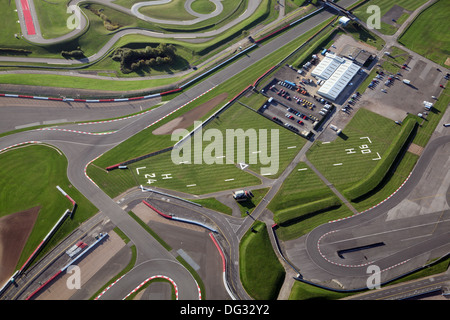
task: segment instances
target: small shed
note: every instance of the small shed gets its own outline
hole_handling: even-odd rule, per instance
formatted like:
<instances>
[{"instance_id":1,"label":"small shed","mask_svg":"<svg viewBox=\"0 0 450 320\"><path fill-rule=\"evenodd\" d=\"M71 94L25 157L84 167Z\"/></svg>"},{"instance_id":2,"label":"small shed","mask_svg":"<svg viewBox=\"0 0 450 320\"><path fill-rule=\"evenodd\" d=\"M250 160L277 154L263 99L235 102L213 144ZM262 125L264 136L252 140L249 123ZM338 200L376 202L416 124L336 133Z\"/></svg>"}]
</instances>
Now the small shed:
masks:
<instances>
[{"instance_id":1,"label":"small shed","mask_svg":"<svg viewBox=\"0 0 450 320\"><path fill-rule=\"evenodd\" d=\"M339 19L339 24L340 24L345 27L349 23L350 19L347 17L344 16Z\"/></svg>"}]
</instances>

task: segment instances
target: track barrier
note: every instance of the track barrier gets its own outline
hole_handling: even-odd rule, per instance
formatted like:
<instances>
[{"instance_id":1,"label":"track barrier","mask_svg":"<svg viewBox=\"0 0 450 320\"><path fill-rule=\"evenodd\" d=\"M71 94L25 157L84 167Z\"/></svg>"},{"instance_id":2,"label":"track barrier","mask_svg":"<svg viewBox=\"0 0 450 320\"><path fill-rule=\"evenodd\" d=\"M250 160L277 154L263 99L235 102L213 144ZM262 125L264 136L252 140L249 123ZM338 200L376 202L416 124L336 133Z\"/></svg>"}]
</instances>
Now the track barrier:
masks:
<instances>
[{"instance_id":1,"label":"track barrier","mask_svg":"<svg viewBox=\"0 0 450 320\"><path fill-rule=\"evenodd\" d=\"M57 231L63 223L68 217L72 218L77 206L76 202L59 186L55 186L72 204L72 210L66 210L50 231L44 238L41 242L35 249L25 262L20 269L16 271L12 277L6 282L0 290L0 295L13 283L14 283L17 278L18 277L23 274L25 270L29 267L34 260L51 238Z\"/></svg>"},{"instance_id":2,"label":"track barrier","mask_svg":"<svg viewBox=\"0 0 450 320\"><path fill-rule=\"evenodd\" d=\"M269 39L287 29L310 17L323 10L325 8L321 7L313 12L292 22L269 34L259 39L255 40L254 44L239 52L228 59L220 63L216 66L206 71L195 78L190 80L184 84L181 85L177 88L158 93L135 97L121 98L107 98L99 99L95 98L89 99L72 98L62 97L48 97L19 94L0 93L0 97L11 97L28 99L47 100L69 102L101 103L104 102L119 102L141 100L167 95L179 92L220 68L251 50L264 41Z\"/></svg>"},{"instance_id":3,"label":"track barrier","mask_svg":"<svg viewBox=\"0 0 450 320\"><path fill-rule=\"evenodd\" d=\"M210 226L206 224L196 221L188 219L177 217L173 215L164 214L149 203L147 201L143 200L142 202L157 213L163 217L167 219L168 219L181 222L200 226L209 230L212 232L217 233L218 231Z\"/></svg>"},{"instance_id":4,"label":"track barrier","mask_svg":"<svg viewBox=\"0 0 450 320\"><path fill-rule=\"evenodd\" d=\"M62 268L59 270L51 277L38 288L29 295L25 300L29 300L38 293L44 288L51 282L61 274L65 272L72 265L73 265L79 260L83 257L89 252L100 242L108 236L108 233L104 233L93 243L74 259L67 264Z\"/></svg>"}]
</instances>

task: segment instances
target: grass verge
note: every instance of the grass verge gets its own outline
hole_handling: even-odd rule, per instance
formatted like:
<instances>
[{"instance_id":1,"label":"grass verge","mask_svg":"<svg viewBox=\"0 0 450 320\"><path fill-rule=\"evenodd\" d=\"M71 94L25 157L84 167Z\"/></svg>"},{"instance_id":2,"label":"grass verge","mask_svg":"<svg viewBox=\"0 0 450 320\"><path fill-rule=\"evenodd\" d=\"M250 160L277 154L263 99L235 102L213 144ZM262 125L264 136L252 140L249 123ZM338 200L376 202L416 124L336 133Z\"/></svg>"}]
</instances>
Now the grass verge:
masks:
<instances>
[{"instance_id":1,"label":"grass verge","mask_svg":"<svg viewBox=\"0 0 450 320\"><path fill-rule=\"evenodd\" d=\"M256 300L274 300L277 298L285 277L285 273L284 269L273 250L266 226L264 223L257 221L252 227L254 231L249 230L242 239L239 250L240 264L240 275L242 283L248 294Z\"/></svg>"},{"instance_id":2,"label":"grass verge","mask_svg":"<svg viewBox=\"0 0 450 320\"><path fill-rule=\"evenodd\" d=\"M72 204L58 190L55 186L59 186L75 200L78 206L72 219L67 219L40 254L40 257L86 220L97 212L96 208L77 190L71 185L67 177L67 159L54 148L42 145L31 145L24 147L10 150L0 155L0 161L2 165L0 169L0 217L12 214L37 206L41 207L38 218L22 252L18 265L22 265L67 209L72 209Z\"/></svg>"}]
</instances>

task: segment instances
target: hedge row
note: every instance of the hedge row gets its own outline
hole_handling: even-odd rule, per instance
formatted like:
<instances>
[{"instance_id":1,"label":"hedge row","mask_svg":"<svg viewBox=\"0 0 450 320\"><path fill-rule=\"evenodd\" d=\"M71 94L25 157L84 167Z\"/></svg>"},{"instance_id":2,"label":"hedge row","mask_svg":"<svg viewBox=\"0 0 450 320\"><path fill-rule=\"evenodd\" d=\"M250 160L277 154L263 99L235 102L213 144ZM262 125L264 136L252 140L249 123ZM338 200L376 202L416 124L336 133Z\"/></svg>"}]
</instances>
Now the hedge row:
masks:
<instances>
[{"instance_id":1,"label":"hedge row","mask_svg":"<svg viewBox=\"0 0 450 320\"><path fill-rule=\"evenodd\" d=\"M414 119L410 118L405 121L399 134L395 138L383 157L372 171L363 179L349 188L343 191L343 195L349 200L353 201L365 195L378 186L392 166L394 162L415 128L418 122Z\"/></svg>"},{"instance_id":2,"label":"hedge row","mask_svg":"<svg viewBox=\"0 0 450 320\"><path fill-rule=\"evenodd\" d=\"M303 204L278 211L274 215L274 221L279 224L282 224L300 217L304 215L309 214L337 206L342 204L339 198L333 195L316 201L308 202Z\"/></svg>"}]
</instances>

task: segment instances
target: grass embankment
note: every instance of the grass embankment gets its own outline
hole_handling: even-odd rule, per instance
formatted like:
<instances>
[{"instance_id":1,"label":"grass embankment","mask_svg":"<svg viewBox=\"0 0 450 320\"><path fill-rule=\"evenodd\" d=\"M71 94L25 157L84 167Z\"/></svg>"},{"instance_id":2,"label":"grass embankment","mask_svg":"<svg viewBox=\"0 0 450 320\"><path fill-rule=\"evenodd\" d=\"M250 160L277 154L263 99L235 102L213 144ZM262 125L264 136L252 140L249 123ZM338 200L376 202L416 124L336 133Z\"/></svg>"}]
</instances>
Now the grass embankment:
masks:
<instances>
[{"instance_id":1,"label":"grass embankment","mask_svg":"<svg viewBox=\"0 0 450 320\"><path fill-rule=\"evenodd\" d=\"M316 168L342 193L355 186L355 193L361 192L366 196L352 203L357 210L362 211L383 200L398 188L410 173L418 157L408 152L402 154L401 161L392 166L393 160L400 160L397 156L403 145L404 140L399 138L409 135L414 126L415 119L411 119L411 126L406 122L402 128L396 125L390 120L364 109L360 109L337 140L327 144L317 141L308 152L307 156ZM321 224L348 216L353 213L339 199L306 164L300 163L286 180L278 193L268 207L274 214L274 220L281 225L277 232L281 240L289 240L305 234Z\"/></svg>"},{"instance_id":2,"label":"grass embankment","mask_svg":"<svg viewBox=\"0 0 450 320\"><path fill-rule=\"evenodd\" d=\"M450 2L445 0L440 0L433 4L416 17L416 18L400 37L398 41L405 46L425 57L443 66L448 67L445 63L450 56L450 29L448 26L448 14L450 11Z\"/></svg>"},{"instance_id":3,"label":"grass embankment","mask_svg":"<svg viewBox=\"0 0 450 320\"><path fill-rule=\"evenodd\" d=\"M8 215L37 206L41 207L39 215L23 251L18 265L22 265L67 209L71 209L72 205L66 197L55 187L59 186L75 200L78 206L72 219L67 219L46 247L51 247L57 243L83 222L97 212L96 208L77 190L71 185L67 178L67 159L55 149L47 146L39 145L31 145L26 147L10 150L0 155L0 161L2 165L0 169L0 217Z\"/></svg>"},{"instance_id":4,"label":"grass embankment","mask_svg":"<svg viewBox=\"0 0 450 320\"><path fill-rule=\"evenodd\" d=\"M357 183L365 177L367 173L373 170L377 164L379 156L382 158L394 139L400 131L401 127L397 125L391 120L365 109L359 109L336 140L327 144L317 141L314 144L307 152L307 157L316 168L341 192Z\"/></svg>"},{"instance_id":5,"label":"grass embankment","mask_svg":"<svg viewBox=\"0 0 450 320\"><path fill-rule=\"evenodd\" d=\"M276 223L282 224L290 220L301 217L302 215L340 204L339 200L334 194L316 174L304 163L300 162L284 182L282 187L272 201L268 207L274 214L274 219Z\"/></svg>"},{"instance_id":6,"label":"grass embankment","mask_svg":"<svg viewBox=\"0 0 450 320\"><path fill-rule=\"evenodd\" d=\"M340 200L332 191L316 174L306 163L300 162L284 182L282 186L270 203L268 207L274 214L274 221L280 226L277 230L277 234L280 239L284 241L296 238L307 233L319 225L335 219L346 217L353 214Z\"/></svg>"},{"instance_id":7,"label":"grass embankment","mask_svg":"<svg viewBox=\"0 0 450 320\"><path fill-rule=\"evenodd\" d=\"M283 267L278 260L277 256L273 250L266 225L261 222L255 222L253 226L254 231L250 230L245 234L240 244L239 252L240 262L240 275L242 283L248 294L256 300L274 300L277 298L285 277L285 272Z\"/></svg>"},{"instance_id":8,"label":"grass embankment","mask_svg":"<svg viewBox=\"0 0 450 320\"><path fill-rule=\"evenodd\" d=\"M365 195L370 192L378 186L384 178L392 166L411 135L417 124L416 119L408 118L403 124L400 132L394 139L389 147L383 155L382 159L380 159L374 169L367 174L363 179L349 188L343 191L344 196L353 201Z\"/></svg>"}]
</instances>

